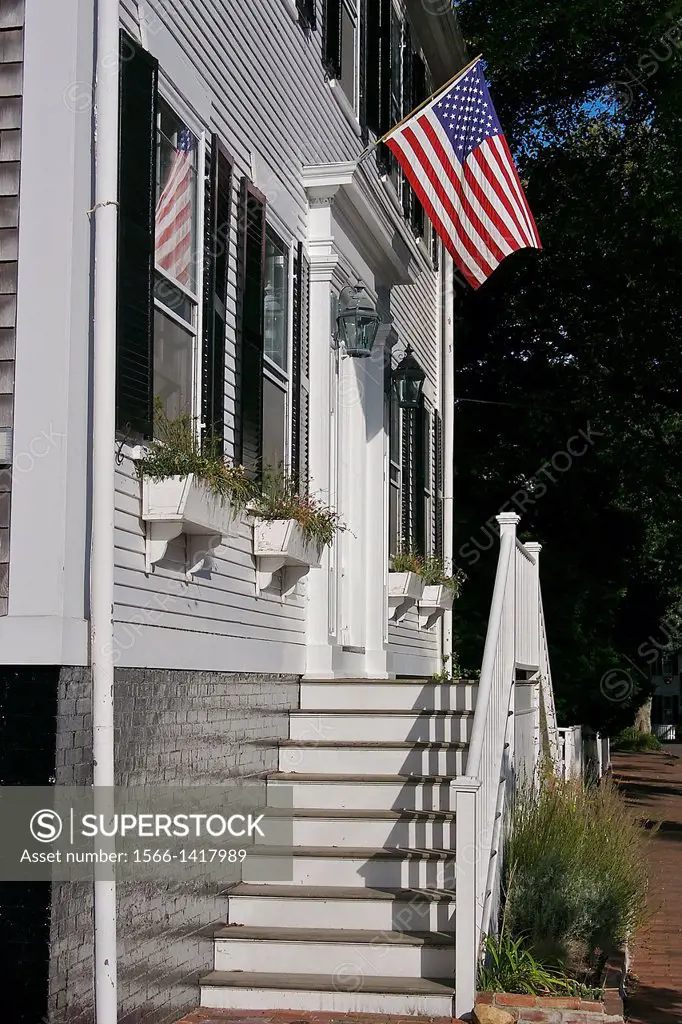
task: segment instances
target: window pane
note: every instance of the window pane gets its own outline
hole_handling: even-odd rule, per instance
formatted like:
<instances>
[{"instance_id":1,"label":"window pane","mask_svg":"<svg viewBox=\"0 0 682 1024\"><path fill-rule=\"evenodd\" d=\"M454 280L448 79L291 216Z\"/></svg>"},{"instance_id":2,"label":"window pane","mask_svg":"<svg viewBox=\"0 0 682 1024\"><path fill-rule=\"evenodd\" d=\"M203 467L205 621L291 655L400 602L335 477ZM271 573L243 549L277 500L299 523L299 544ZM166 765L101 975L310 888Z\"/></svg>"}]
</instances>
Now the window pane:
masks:
<instances>
[{"instance_id":1,"label":"window pane","mask_svg":"<svg viewBox=\"0 0 682 1024\"><path fill-rule=\"evenodd\" d=\"M157 148L157 188L155 257L157 265L178 282L191 291L195 291L196 283L197 147L197 140L190 130L163 100L159 100Z\"/></svg>"},{"instance_id":2,"label":"window pane","mask_svg":"<svg viewBox=\"0 0 682 1024\"><path fill-rule=\"evenodd\" d=\"M284 465L286 452L286 393L282 388L265 377L263 396L263 437L262 441L263 469L270 467L276 468Z\"/></svg>"},{"instance_id":3,"label":"window pane","mask_svg":"<svg viewBox=\"0 0 682 1024\"><path fill-rule=\"evenodd\" d=\"M354 110L356 105L356 30L355 21L351 14L347 4L342 3L342 41L341 64L341 85Z\"/></svg>"},{"instance_id":4,"label":"window pane","mask_svg":"<svg viewBox=\"0 0 682 1024\"><path fill-rule=\"evenodd\" d=\"M266 239L265 323L264 328L264 354L282 369L287 370L288 344L288 251L282 242L268 231Z\"/></svg>"},{"instance_id":5,"label":"window pane","mask_svg":"<svg viewBox=\"0 0 682 1024\"><path fill-rule=\"evenodd\" d=\"M192 381L193 335L157 309L155 313L154 326L154 395L161 399L167 416L171 419L192 414Z\"/></svg>"},{"instance_id":6,"label":"window pane","mask_svg":"<svg viewBox=\"0 0 682 1024\"><path fill-rule=\"evenodd\" d=\"M175 314L192 326L194 322L193 317L195 305L189 297L160 273L156 272L154 283L154 297Z\"/></svg>"}]
</instances>

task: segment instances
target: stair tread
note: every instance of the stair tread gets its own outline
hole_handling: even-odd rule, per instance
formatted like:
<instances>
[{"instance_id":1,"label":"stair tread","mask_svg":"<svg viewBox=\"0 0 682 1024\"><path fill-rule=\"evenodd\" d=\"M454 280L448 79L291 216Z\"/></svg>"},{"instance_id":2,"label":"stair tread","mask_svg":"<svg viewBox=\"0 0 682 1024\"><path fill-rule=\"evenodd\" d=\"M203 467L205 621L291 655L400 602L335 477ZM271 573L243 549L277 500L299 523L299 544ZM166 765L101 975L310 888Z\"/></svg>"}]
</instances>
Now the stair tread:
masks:
<instances>
[{"instance_id":1,"label":"stair tread","mask_svg":"<svg viewBox=\"0 0 682 1024\"><path fill-rule=\"evenodd\" d=\"M337 782L341 783L352 782L390 784L414 784L422 782L440 783L454 783L458 776L426 775L411 774L407 775L373 775L369 774L347 775L315 773L275 772L266 774L267 780L285 781L290 783L303 781L324 783Z\"/></svg>"},{"instance_id":2,"label":"stair tread","mask_svg":"<svg viewBox=\"0 0 682 1024\"><path fill-rule=\"evenodd\" d=\"M388 678L345 678L341 677L329 678L304 678L300 681L304 687L306 684L357 685L373 685L377 684L396 685L432 685L436 686L478 683L479 679L459 678L446 681L436 680L432 677L410 677Z\"/></svg>"},{"instance_id":3,"label":"stair tread","mask_svg":"<svg viewBox=\"0 0 682 1024\"><path fill-rule=\"evenodd\" d=\"M269 806L267 812L267 818L322 818L368 820L403 820L408 819L421 821L434 820L442 821L454 820L456 812L433 809L420 810L416 809L395 810L386 809L316 808L276 807Z\"/></svg>"},{"instance_id":4,"label":"stair tread","mask_svg":"<svg viewBox=\"0 0 682 1024\"><path fill-rule=\"evenodd\" d=\"M303 740L280 740L278 746L286 748L341 749L341 748L362 749L462 749L469 745L462 741L450 741L446 742L436 741L353 741L346 740L334 741Z\"/></svg>"},{"instance_id":5,"label":"stair tread","mask_svg":"<svg viewBox=\"0 0 682 1024\"><path fill-rule=\"evenodd\" d=\"M319 847L287 846L279 847L267 845L257 845L249 848L251 856L266 856L290 858L307 856L311 857L328 858L359 859L370 860L379 858L396 859L430 859L441 860L454 858L456 852L436 849L424 850L413 847L383 847L377 848L345 847Z\"/></svg>"},{"instance_id":6,"label":"stair tread","mask_svg":"<svg viewBox=\"0 0 682 1024\"><path fill-rule=\"evenodd\" d=\"M230 897L261 897L307 899L344 899L396 901L417 899L433 902L453 902L456 894L448 890L387 888L383 889L359 887L289 885L270 883L257 884L253 883L239 883L224 894Z\"/></svg>"},{"instance_id":7,"label":"stair tread","mask_svg":"<svg viewBox=\"0 0 682 1024\"><path fill-rule=\"evenodd\" d=\"M254 941L259 940L289 942L372 945L382 944L407 946L452 947L454 937L449 933L414 931L383 931L378 935L376 929L364 929L298 928L269 926L265 927L238 925L225 925L214 930L214 938L219 939Z\"/></svg>"},{"instance_id":8,"label":"stair tread","mask_svg":"<svg viewBox=\"0 0 682 1024\"><path fill-rule=\"evenodd\" d=\"M287 990L339 991L339 979L333 975L327 975L280 973L214 971L200 979L201 986L274 989ZM362 988L364 992L370 992L392 994L420 994L453 995L454 989L449 979L404 978L388 977L367 977L362 978Z\"/></svg>"}]
</instances>

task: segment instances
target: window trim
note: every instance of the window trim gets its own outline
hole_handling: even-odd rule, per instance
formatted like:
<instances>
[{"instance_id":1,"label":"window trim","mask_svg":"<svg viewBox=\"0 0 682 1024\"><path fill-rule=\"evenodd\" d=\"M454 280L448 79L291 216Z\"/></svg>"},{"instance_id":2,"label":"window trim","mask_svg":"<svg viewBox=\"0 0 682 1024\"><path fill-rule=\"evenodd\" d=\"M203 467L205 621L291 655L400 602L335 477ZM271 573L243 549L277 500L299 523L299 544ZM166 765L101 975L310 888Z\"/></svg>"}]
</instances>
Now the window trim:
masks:
<instances>
[{"instance_id":1,"label":"window trim","mask_svg":"<svg viewBox=\"0 0 682 1024\"><path fill-rule=\"evenodd\" d=\"M294 275L294 264L297 243L292 240L287 241L267 217L272 212L269 207L266 212L265 233L266 243L269 234L275 238L285 252L287 259L287 277L286 281L287 303L286 332L286 365L282 368L263 351L263 378L281 389L285 395L285 417L283 443L283 468L286 475L290 474L292 470L291 462L293 423L293 351L294 339L293 335Z\"/></svg>"}]
</instances>

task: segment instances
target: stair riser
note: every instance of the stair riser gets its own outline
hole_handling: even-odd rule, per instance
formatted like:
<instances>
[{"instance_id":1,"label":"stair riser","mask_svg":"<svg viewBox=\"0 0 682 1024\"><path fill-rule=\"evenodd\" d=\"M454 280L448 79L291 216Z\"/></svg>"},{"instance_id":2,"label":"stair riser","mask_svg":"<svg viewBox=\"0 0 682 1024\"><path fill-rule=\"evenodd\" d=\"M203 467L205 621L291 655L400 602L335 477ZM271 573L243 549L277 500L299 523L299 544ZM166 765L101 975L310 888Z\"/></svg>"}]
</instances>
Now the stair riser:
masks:
<instances>
[{"instance_id":1,"label":"stair riser","mask_svg":"<svg viewBox=\"0 0 682 1024\"><path fill-rule=\"evenodd\" d=\"M418 888L455 889L455 860L426 860L390 858L376 858L369 861L355 858L299 856L289 858L277 859L277 865L273 864L274 857L260 857L254 853L249 855L244 863L243 878L244 882L263 883L274 881L286 884L325 886L360 886L396 888Z\"/></svg>"},{"instance_id":2,"label":"stair riser","mask_svg":"<svg viewBox=\"0 0 682 1024\"><path fill-rule=\"evenodd\" d=\"M454 849L455 841L455 821L415 821L388 819L364 820L343 820L321 817L313 819L293 819L293 845L297 847L350 847L361 848L400 847L447 850ZM281 845L282 831L274 828L271 833L267 829L264 841L270 845ZM291 825L287 820L286 825L287 832Z\"/></svg>"},{"instance_id":3,"label":"stair riser","mask_svg":"<svg viewBox=\"0 0 682 1024\"><path fill-rule=\"evenodd\" d=\"M215 940L214 961L216 970L253 972L262 970L264 964L276 965L278 973L347 975L351 974L359 977L409 977L444 978L454 975L454 944L443 948L408 945L381 941L381 934L371 944L341 943L318 943L220 938Z\"/></svg>"},{"instance_id":4,"label":"stair riser","mask_svg":"<svg viewBox=\"0 0 682 1024\"><path fill-rule=\"evenodd\" d=\"M283 772L350 775L364 774L369 775L442 775L452 777L463 774L465 759L463 751L455 748L447 749L369 748L297 748L281 747L279 753L279 769Z\"/></svg>"},{"instance_id":5,"label":"stair riser","mask_svg":"<svg viewBox=\"0 0 682 1024\"><path fill-rule=\"evenodd\" d=\"M215 1009L266 1010L276 1007L283 1010L342 1013L394 1014L402 1016L416 1016L451 1017L453 1010L453 997L446 995L417 995L407 996L402 994L362 992L362 979L356 979L351 975L346 979L339 976L339 990L327 992L265 989L253 989L201 986L201 1007Z\"/></svg>"},{"instance_id":6,"label":"stair riser","mask_svg":"<svg viewBox=\"0 0 682 1024\"><path fill-rule=\"evenodd\" d=\"M328 709L353 710L359 708L366 710L474 710L476 684L401 683L390 683L345 684L341 681L333 682L305 682L301 683L301 710L323 710Z\"/></svg>"},{"instance_id":7,"label":"stair riser","mask_svg":"<svg viewBox=\"0 0 682 1024\"><path fill-rule=\"evenodd\" d=\"M297 714L290 717L290 738L294 740L315 741L374 741L378 737L389 742L469 742L472 717L426 717L414 714L389 715L315 714Z\"/></svg>"},{"instance_id":8,"label":"stair riser","mask_svg":"<svg viewBox=\"0 0 682 1024\"><path fill-rule=\"evenodd\" d=\"M454 901L421 901L416 898L411 903L402 900L298 899L280 897L230 896L228 922L242 925L259 927L324 928L332 927L375 931L417 931L454 932Z\"/></svg>"},{"instance_id":9,"label":"stair riser","mask_svg":"<svg viewBox=\"0 0 682 1024\"><path fill-rule=\"evenodd\" d=\"M270 779L268 783L268 796L274 787L281 787L291 792L294 806L299 808L360 809L427 810L455 811L455 794L450 783L423 783L411 784L395 783L345 782L341 779L332 783L305 782L301 781L287 782Z\"/></svg>"}]
</instances>

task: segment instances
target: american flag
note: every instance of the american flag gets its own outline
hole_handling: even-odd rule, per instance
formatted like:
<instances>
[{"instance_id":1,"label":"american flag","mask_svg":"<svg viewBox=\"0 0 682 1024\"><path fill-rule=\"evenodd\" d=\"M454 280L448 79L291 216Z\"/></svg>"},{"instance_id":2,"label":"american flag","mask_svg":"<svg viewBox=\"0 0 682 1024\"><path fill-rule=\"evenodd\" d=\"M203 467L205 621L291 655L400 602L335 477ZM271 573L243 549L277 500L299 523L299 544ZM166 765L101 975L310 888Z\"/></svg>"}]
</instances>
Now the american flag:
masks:
<instances>
[{"instance_id":1,"label":"american flag","mask_svg":"<svg viewBox=\"0 0 682 1024\"><path fill-rule=\"evenodd\" d=\"M512 156L493 106L480 62L478 61L445 91L390 133L384 140L399 162L444 244L471 286L476 289L487 279L506 256L524 247L542 248L535 222L527 202Z\"/></svg>"},{"instance_id":2,"label":"american flag","mask_svg":"<svg viewBox=\"0 0 682 1024\"><path fill-rule=\"evenodd\" d=\"M194 179L193 168L194 137L187 127L179 130L177 147L166 183L158 199L156 210L155 243L156 263L177 281L186 286L190 284L190 274L192 257L192 232Z\"/></svg>"}]
</instances>

